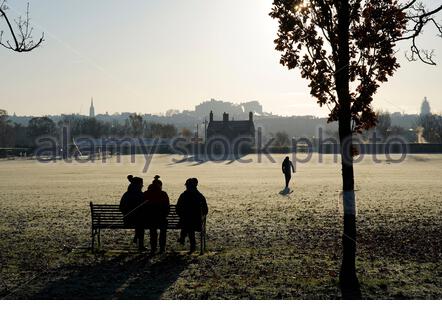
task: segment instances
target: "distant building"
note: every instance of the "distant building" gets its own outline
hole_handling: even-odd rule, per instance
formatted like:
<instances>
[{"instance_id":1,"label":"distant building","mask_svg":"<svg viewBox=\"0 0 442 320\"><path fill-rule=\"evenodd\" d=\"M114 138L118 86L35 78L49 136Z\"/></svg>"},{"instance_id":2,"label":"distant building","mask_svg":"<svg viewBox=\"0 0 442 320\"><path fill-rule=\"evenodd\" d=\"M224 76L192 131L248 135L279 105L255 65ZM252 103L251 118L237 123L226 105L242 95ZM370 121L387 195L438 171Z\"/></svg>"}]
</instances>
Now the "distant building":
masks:
<instances>
[{"instance_id":1,"label":"distant building","mask_svg":"<svg viewBox=\"0 0 442 320\"><path fill-rule=\"evenodd\" d=\"M426 115L431 114L431 110L430 105L427 99L427 97L425 97L423 103L422 101L421 110L421 114L420 112L421 116L422 116Z\"/></svg>"},{"instance_id":2,"label":"distant building","mask_svg":"<svg viewBox=\"0 0 442 320\"><path fill-rule=\"evenodd\" d=\"M95 110L93 102L93 98L91 98L91 104L89 112L89 116L91 117L95 117Z\"/></svg>"},{"instance_id":3,"label":"distant building","mask_svg":"<svg viewBox=\"0 0 442 320\"><path fill-rule=\"evenodd\" d=\"M225 139L230 142L232 142L236 139L240 138L248 138L254 145L255 132L255 128L253 120L253 114L251 111L249 114L249 120L233 121L235 120L229 121L229 113L223 113L223 121L215 121L213 117L213 113L211 110L210 115L210 120L208 124L207 131L207 139L209 140L215 137L220 137Z\"/></svg>"},{"instance_id":4,"label":"distant building","mask_svg":"<svg viewBox=\"0 0 442 320\"><path fill-rule=\"evenodd\" d=\"M243 109L245 113L253 112L254 113L261 114L259 115L263 114L263 108L261 104L257 101L251 101L249 102L243 103L240 105Z\"/></svg>"}]
</instances>

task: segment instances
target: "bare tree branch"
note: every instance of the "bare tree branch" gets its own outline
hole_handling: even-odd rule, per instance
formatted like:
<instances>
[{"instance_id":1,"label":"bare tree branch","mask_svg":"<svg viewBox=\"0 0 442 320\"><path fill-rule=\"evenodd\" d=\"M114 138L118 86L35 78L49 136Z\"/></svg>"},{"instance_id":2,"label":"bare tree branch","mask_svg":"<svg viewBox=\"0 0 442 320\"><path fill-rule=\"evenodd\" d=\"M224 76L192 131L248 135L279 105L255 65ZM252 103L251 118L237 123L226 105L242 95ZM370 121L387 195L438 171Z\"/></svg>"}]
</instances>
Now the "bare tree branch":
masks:
<instances>
[{"instance_id":1,"label":"bare tree branch","mask_svg":"<svg viewBox=\"0 0 442 320\"><path fill-rule=\"evenodd\" d=\"M17 52L27 52L31 51L40 46L44 39L44 32L36 43L33 39L33 29L30 24L29 3L27 5L26 17L24 18L20 16L19 18L14 20L16 27L15 31L11 22L6 13L8 9L6 4L6 0L3 0L0 5L0 20L3 18L5 21L7 26L8 32L13 39L13 43L9 40L4 41L3 38L5 32L2 29L0 32L0 45L7 49Z\"/></svg>"},{"instance_id":2,"label":"bare tree branch","mask_svg":"<svg viewBox=\"0 0 442 320\"><path fill-rule=\"evenodd\" d=\"M401 9L402 10L406 10L413 6L417 1L418 0L413 0L403 6Z\"/></svg>"},{"instance_id":3,"label":"bare tree branch","mask_svg":"<svg viewBox=\"0 0 442 320\"><path fill-rule=\"evenodd\" d=\"M433 25L438 32L438 36L442 38L442 23L436 21L433 16L442 11L442 4L431 10L427 10L423 4L414 0L412 0L401 8L405 15L411 27L407 29L403 36L394 40L395 41L411 40L411 44L410 48L411 52L410 54L406 53L406 58L410 61L415 61L419 60L430 65L437 65L433 58L434 54L434 50L420 49L416 41L419 36L427 25Z\"/></svg>"}]
</instances>

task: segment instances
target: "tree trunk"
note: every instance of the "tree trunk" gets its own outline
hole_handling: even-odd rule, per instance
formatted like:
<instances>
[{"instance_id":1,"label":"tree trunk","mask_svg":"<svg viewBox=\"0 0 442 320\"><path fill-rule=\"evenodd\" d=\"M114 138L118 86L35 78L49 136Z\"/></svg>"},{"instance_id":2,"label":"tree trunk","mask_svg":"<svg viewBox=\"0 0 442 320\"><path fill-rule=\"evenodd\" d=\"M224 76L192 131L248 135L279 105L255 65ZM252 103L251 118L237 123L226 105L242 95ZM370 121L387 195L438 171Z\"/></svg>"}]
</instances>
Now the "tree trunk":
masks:
<instances>
[{"instance_id":1,"label":"tree trunk","mask_svg":"<svg viewBox=\"0 0 442 320\"><path fill-rule=\"evenodd\" d=\"M344 227L342 239L343 251L342 262L340 274L340 283L343 299L356 299L361 298L359 283L357 278L355 265L356 255L356 202L354 190L354 176L351 147L351 122L345 119L339 121L339 127L341 147L341 160L342 170L343 190L342 194L344 217Z\"/></svg>"},{"instance_id":2,"label":"tree trunk","mask_svg":"<svg viewBox=\"0 0 442 320\"><path fill-rule=\"evenodd\" d=\"M337 2L338 14L338 60L336 63L336 88L339 104L339 131L343 186L343 193L344 227L342 240L343 248L342 264L340 274L340 283L343 299L356 299L361 298L359 283L356 274L355 264L356 254L356 204L354 190L354 179L352 149L351 106L351 99L349 85L349 64L350 60L349 49L349 44L350 8L348 0L341 0Z\"/></svg>"}]
</instances>

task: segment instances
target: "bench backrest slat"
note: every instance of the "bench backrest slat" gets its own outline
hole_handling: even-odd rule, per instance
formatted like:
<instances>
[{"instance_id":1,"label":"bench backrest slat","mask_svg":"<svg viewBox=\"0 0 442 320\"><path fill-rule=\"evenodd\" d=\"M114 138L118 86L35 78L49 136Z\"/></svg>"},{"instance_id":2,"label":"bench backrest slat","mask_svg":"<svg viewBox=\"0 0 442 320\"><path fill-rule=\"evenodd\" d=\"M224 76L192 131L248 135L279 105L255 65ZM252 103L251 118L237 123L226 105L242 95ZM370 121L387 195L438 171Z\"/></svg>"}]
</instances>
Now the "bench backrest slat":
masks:
<instances>
[{"instance_id":1,"label":"bench backrest slat","mask_svg":"<svg viewBox=\"0 0 442 320\"><path fill-rule=\"evenodd\" d=\"M123 219L123 213L119 210L119 205L101 204L93 204L92 202L90 203L92 222L92 228L134 228L130 226L125 226ZM167 228L170 229L180 229L180 221L179 217L176 212L176 205L170 205L169 212L167 219L168 223Z\"/></svg>"}]
</instances>

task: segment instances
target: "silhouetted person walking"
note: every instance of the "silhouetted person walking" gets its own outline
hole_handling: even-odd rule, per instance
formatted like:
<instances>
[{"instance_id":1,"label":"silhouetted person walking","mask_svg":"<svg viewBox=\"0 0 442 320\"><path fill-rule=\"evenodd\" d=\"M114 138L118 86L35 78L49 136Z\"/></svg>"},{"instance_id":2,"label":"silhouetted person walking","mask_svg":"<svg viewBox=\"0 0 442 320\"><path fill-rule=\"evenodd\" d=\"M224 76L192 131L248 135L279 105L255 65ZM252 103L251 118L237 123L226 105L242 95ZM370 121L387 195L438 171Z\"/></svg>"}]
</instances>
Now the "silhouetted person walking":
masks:
<instances>
[{"instance_id":1,"label":"silhouetted person walking","mask_svg":"<svg viewBox=\"0 0 442 320\"><path fill-rule=\"evenodd\" d=\"M183 228L180 237L179 242L184 243L186 236L189 236L190 244L190 253L194 252L196 248L195 233L196 231L201 232L202 217L207 215L208 211L207 203L205 197L197 190L198 180L195 178L190 178L185 182L186 190L180 196L177 203L177 213L179 216Z\"/></svg>"},{"instance_id":2,"label":"silhouetted person walking","mask_svg":"<svg viewBox=\"0 0 442 320\"><path fill-rule=\"evenodd\" d=\"M143 179L139 177L134 177L130 175L126 177L130 183L127 192L124 193L120 201L120 210L123 214L123 220L125 225L134 226L135 232L134 243L138 243L139 250L143 251L147 249L144 246L144 216L144 210L143 205L145 201L144 196L142 191L143 185Z\"/></svg>"},{"instance_id":3,"label":"silhouetted person walking","mask_svg":"<svg viewBox=\"0 0 442 320\"><path fill-rule=\"evenodd\" d=\"M288 156L284 159L284 160L282 164L282 171L285 177L285 182L286 184L285 189L288 189L291 178L292 171L294 174L295 170L293 164L290 160Z\"/></svg>"},{"instance_id":4,"label":"silhouetted person walking","mask_svg":"<svg viewBox=\"0 0 442 320\"><path fill-rule=\"evenodd\" d=\"M159 180L160 176L156 175L151 185L149 185L148 190L144 192L144 198L147 202L145 209L147 211L150 234L150 239L151 253L155 255L158 242L158 235L157 231L159 228L160 232L159 239L160 253L165 252L167 227L167 216L169 212L169 198L166 192L162 191L162 182Z\"/></svg>"}]
</instances>

